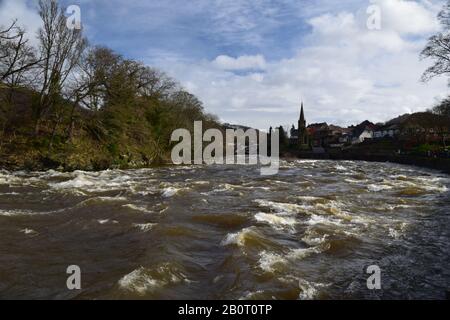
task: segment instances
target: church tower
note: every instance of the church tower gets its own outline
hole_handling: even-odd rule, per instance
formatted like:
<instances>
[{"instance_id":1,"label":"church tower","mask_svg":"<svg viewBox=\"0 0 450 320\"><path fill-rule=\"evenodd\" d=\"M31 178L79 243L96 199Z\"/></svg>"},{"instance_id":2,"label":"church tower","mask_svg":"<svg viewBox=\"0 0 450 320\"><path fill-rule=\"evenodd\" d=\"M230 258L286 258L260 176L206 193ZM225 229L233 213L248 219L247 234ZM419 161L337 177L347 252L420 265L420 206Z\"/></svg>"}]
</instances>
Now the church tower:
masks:
<instances>
[{"instance_id":1,"label":"church tower","mask_svg":"<svg viewBox=\"0 0 450 320\"><path fill-rule=\"evenodd\" d=\"M303 101L301 104L301 109L300 118L298 123L298 127L299 129L304 128L306 128L306 122L304 114L304 110Z\"/></svg>"},{"instance_id":2,"label":"church tower","mask_svg":"<svg viewBox=\"0 0 450 320\"><path fill-rule=\"evenodd\" d=\"M305 117L304 112L304 107L303 102L302 100L301 107L300 118L298 122L298 142L299 146L301 149L305 149L309 147L309 143L308 134L307 130Z\"/></svg>"}]
</instances>

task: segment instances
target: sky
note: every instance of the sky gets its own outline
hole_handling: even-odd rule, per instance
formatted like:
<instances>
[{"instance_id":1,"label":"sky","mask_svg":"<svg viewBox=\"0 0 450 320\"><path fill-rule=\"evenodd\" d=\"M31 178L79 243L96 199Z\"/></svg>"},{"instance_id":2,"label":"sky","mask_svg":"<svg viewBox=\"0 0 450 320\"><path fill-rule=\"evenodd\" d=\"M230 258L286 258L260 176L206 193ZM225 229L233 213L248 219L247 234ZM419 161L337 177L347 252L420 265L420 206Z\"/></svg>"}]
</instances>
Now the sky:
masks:
<instances>
[{"instance_id":1,"label":"sky","mask_svg":"<svg viewBox=\"0 0 450 320\"><path fill-rule=\"evenodd\" d=\"M290 126L298 121L301 101L304 101L307 123L326 122L344 126L358 123L368 119L374 122L383 122L402 114L425 110L448 94L448 80L442 77L426 83L420 82L421 74L433 61L420 60L419 55L429 37L440 29L436 16L444 3L440 0L169 0L61 0L63 6L76 5L80 7L83 27L91 44L108 46L128 58L136 59L164 71L176 79L186 89L200 98L207 112L215 114L224 122L246 125L260 129L281 125ZM0 0L0 24L5 24L15 17L33 35L39 27L40 23L36 10L36 0ZM379 28L368 28L367 23L374 4L381 14Z\"/></svg>"}]
</instances>

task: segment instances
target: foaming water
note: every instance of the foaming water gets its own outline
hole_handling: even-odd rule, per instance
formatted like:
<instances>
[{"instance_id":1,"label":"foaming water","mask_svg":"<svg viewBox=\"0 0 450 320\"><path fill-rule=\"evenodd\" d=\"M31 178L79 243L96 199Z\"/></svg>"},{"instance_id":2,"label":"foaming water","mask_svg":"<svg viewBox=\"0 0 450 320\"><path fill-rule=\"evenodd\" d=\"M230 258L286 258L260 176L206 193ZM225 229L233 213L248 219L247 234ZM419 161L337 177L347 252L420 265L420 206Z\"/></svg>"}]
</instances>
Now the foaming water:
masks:
<instances>
[{"instance_id":1,"label":"foaming water","mask_svg":"<svg viewBox=\"0 0 450 320\"><path fill-rule=\"evenodd\" d=\"M450 177L436 172L402 165L345 161L337 162L300 160L281 162L279 175L264 178L256 168L243 166L188 166L153 169L60 173L53 170L33 173L0 171L0 298L117 299L352 299L444 298L450 287L450 216ZM79 265L83 274L81 292L74 293L66 289L66 268L74 264ZM378 264L382 270L382 290L374 292L367 289L365 267Z\"/></svg>"}]
</instances>

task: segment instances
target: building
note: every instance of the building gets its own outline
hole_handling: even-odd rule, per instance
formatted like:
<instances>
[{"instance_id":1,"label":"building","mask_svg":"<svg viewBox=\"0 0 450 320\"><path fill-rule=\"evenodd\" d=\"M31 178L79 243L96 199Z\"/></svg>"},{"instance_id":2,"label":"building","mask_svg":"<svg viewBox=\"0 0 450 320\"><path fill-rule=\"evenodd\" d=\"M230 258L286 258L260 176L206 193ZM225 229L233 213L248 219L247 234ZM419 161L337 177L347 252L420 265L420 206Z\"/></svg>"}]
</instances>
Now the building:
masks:
<instances>
[{"instance_id":1,"label":"building","mask_svg":"<svg viewBox=\"0 0 450 320\"><path fill-rule=\"evenodd\" d=\"M373 123L367 120L354 127L351 127L352 131L351 143L354 144L358 144L364 142L365 140L369 140L374 138L374 133L376 130L377 126Z\"/></svg>"},{"instance_id":2,"label":"building","mask_svg":"<svg viewBox=\"0 0 450 320\"><path fill-rule=\"evenodd\" d=\"M319 123L311 124L307 126L305 117L303 101L301 105L300 117L298 123L298 129L293 124L290 133L290 146L299 150L306 150L316 152L325 152L326 148L339 146L340 148L343 144L338 139L344 134L350 132L350 129L343 128L325 123Z\"/></svg>"},{"instance_id":3,"label":"building","mask_svg":"<svg viewBox=\"0 0 450 320\"><path fill-rule=\"evenodd\" d=\"M363 142L366 140L373 139L374 135L374 133L372 129L365 127L367 128L356 128L353 133L352 142L352 144L358 144Z\"/></svg>"},{"instance_id":4,"label":"building","mask_svg":"<svg viewBox=\"0 0 450 320\"><path fill-rule=\"evenodd\" d=\"M400 133L400 129L399 125L395 124L391 124L393 125L386 125L379 128L374 132L374 138L378 139L388 137L393 138L399 135Z\"/></svg>"},{"instance_id":5,"label":"building","mask_svg":"<svg viewBox=\"0 0 450 320\"><path fill-rule=\"evenodd\" d=\"M320 152L324 152L329 149L338 148L342 148L348 145L361 143L367 140L373 139L378 126L367 120L356 126L345 128L333 125L329 125L324 122L311 124L307 126L305 117L303 101L301 107L300 116L297 129L293 124L290 131L289 144L291 149L314 151L314 153ZM381 132L377 132L377 135L387 134L391 135L396 133L395 129L394 131Z\"/></svg>"},{"instance_id":6,"label":"building","mask_svg":"<svg viewBox=\"0 0 450 320\"><path fill-rule=\"evenodd\" d=\"M298 129L296 129L294 125L292 127L290 133L290 142L291 146L297 146L300 150L305 150L310 148L310 142L308 130L306 125L306 121L304 111L304 106L302 101L301 106L300 117L298 123Z\"/></svg>"},{"instance_id":7,"label":"building","mask_svg":"<svg viewBox=\"0 0 450 320\"><path fill-rule=\"evenodd\" d=\"M324 147L328 145L330 136L331 135L331 131L327 123L315 123L317 124L312 124L308 126L308 133L310 137L311 146L315 148L322 147Z\"/></svg>"},{"instance_id":8,"label":"building","mask_svg":"<svg viewBox=\"0 0 450 320\"><path fill-rule=\"evenodd\" d=\"M385 123L379 123L375 124L367 120L355 126L350 126L345 128L325 123L318 123L306 125L303 101L302 103L297 128L293 125L290 131L290 138L285 130L280 129L280 146L284 146L284 150L297 151L303 151L315 153L333 152L339 149L343 150L355 145L366 142L370 144L372 139L374 145L382 139L385 139L397 144L401 143L406 149L415 147L421 144L430 143L447 147L450 136L450 118L446 116L437 115L430 112L422 112L411 114L402 115Z\"/></svg>"}]
</instances>

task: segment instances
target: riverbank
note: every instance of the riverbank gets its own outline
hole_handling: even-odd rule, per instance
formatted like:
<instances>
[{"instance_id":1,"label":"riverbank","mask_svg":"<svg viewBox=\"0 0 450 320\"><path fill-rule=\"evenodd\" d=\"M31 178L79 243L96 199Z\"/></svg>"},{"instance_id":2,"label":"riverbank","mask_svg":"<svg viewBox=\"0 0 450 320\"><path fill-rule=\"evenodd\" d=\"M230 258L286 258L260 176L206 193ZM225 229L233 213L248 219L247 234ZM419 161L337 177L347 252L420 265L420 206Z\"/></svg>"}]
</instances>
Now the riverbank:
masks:
<instances>
[{"instance_id":1,"label":"riverbank","mask_svg":"<svg viewBox=\"0 0 450 320\"><path fill-rule=\"evenodd\" d=\"M361 154L338 152L340 153L325 153L321 154L307 153L302 152L296 155L295 158L305 159L328 160L342 160L357 161L378 162L382 163L387 162L409 165L442 171L447 174L450 174L450 159L429 157L423 157L410 155L392 154ZM292 158L292 154L287 158Z\"/></svg>"},{"instance_id":2,"label":"riverbank","mask_svg":"<svg viewBox=\"0 0 450 320\"><path fill-rule=\"evenodd\" d=\"M407 155L373 155L345 153L326 153L322 154L306 153L302 153L296 155L292 154L284 155L281 158L285 160L310 159L319 160L336 160L361 161L385 163L386 162L395 163L420 167L441 171L446 174L450 174L450 159L426 157L422 157ZM126 162L120 165L109 166L105 164L96 166L80 164L69 167L64 166L60 163L56 162L51 159L43 157L38 161L17 163L4 161L6 159L0 159L0 170L15 171L41 171L54 170L62 172L72 172L76 170L86 171L90 172L95 171L101 171L111 169L131 169L154 168L171 165L170 162L147 163L134 161Z\"/></svg>"},{"instance_id":3,"label":"riverbank","mask_svg":"<svg viewBox=\"0 0 450 320\"><path fill-rule=\"evenodd\" d=\"M52 170L63 172L73 172L78 170L81 171L91 172L108 170L121 169L125 170L130 169L155 168L166 165L167 160L163 159L152 161L123 156L120 160L113 163L107 159L88 159L84 161L77 162L73 161L59 161L49 157L39 156L38 157L16 161L16 159L10 157L0 158L0 170L15 171L21 171L34 172Z\"/></svg>"}]
</instances>

